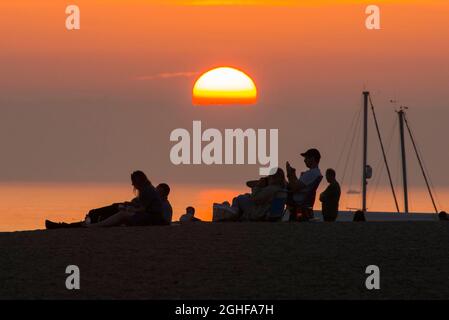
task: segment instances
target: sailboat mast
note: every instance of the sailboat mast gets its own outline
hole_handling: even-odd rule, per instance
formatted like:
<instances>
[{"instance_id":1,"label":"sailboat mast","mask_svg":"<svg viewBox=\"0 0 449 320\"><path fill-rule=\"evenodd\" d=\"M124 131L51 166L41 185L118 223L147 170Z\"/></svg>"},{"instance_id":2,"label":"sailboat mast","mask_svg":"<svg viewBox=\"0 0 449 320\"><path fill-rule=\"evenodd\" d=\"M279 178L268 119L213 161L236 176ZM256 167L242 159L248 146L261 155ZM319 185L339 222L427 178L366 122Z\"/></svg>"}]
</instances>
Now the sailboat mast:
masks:
<instances>
[{"instance_id":1,"label":"sailboat mast","mask_svg":"<svg viewBox=\"0 0 449 320\"><path fill-rule=\"evenodd\" d=\"M415 152L423 176L426 184L427 189L435 211L435 213L438 213L438 211L432 191L426 173L424 169L423 163L419 154L413 135L406 117L404 112L404 116L403 118L409 134L411 142Z\"/></svg>"},{"instance_id":2,"label":"sailboat mast","mask_svg":"<svg viewBox=\"0 0 449 320\"><path fill-rule=\"evenodd\" d=\"M363 92L364 102L364 112L363 116L364 116L363 134L364 138L363 143L363 152L362 185L362 211L366 213L367 207L366 209L367 183L367 155L368 133L368 106L369 94L368 90Z\"/></svg>"},{"instance_id":3,"label":"sailboat mast","mask_svg":"<svg viewBox=\"0 0 449 320\"><path fill-rule=\"evenodd\" d=\"M402 106L401 108L398 112L399 118L400 140L401 147L402 167L403 184L404 198L404 211L407 215L409 213L408 202L408 189L407 178L406 157L405 149L404 128L404 112Z\"/></svg>"}]
</instances>

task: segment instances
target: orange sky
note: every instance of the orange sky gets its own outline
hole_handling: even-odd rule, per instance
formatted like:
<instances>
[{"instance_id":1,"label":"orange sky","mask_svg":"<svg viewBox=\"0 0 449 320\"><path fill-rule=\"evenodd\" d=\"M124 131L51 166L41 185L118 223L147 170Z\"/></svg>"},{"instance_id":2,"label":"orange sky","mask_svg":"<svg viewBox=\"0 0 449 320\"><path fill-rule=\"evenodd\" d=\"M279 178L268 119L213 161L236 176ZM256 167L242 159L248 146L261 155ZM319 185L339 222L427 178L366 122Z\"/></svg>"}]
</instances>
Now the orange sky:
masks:
<instances>
[{"instance_id":1,"label":"orange sky","mask_svg":"<svg viewBox=\"0 0 449 320\"><path fill-rule=\"evenodd\" d=\"M77 1L82 13L82 29L76 32L68 32L64 27L66 1L26 1L20 0L0 3L3 18L0 23L3 43L1 57L5 64L23 73L26 67L26 79L13 69L0 84L13 87L37 85L47 89L56 86L81 88L86 85L96 85L106 80L108 86L112 85L109 81L126 81L125 77L151 76L162 73L198 72L223 63L241 65L252 70L262 84L266 81L263 76L263 70L254 66L272 64L280 65L295 64L284 60L302 56L330 59L344 63L363 54L366 60L376 64L379 59L398 59L411 62L419 58L440 59L449 55L449 42L441 40L449 37L449 3L429 5L429 1L421 1L419 5L386 4L382 6L382 31L368 32L364 27L364 5L340 5L284 7L244 6L217 7L213 6L151 6L152 1L133 1L130 6L127 1ZM73 65L70 79L59 80L56 69ZM45 69L48 78L40 77ZM345 74L346 79L352 74Z\"/></svg>"},{"instance_id":2,"label":"orange sky","mask_svg":"<svg viewBox=\"0 0 449 320\"><path fill-rule=\"evenodd\" d=\"M192 5L192 1L163 1L167 6L144 0L124 1L76 0L81 10L81 31L67 31L64 26L66 1L11 0L1 2L0 99L0 146L9 152L1 159L8 170L0 171L0 181L45 180L121 181L124 174L137 167L150 171L157 181L166 177L185 183L194 180L235 182L258 174L255 167L174 167L169 161L169 133L177 127L190 128L193 120L202 120L208 128L280 128L280 162L290 159L300 166L299 151L311 145L319 146L325 155L322 167L335 165L348 121L360 103L360 92L367 86L380 106L379 114L387 130L394 115L388 101L393 97L410 106L421 139L438 184L448 185L449 174L445 168L449 158L448 151L441 151L435 140L447 134L449 69L449 1L380 1L382 18L380 31L367 31L364 26L366 1L287 1L289 6L260 5L240 6ZM196 74L221 65L234 65L249 73L258 86L259 102L256 107L236 114L235 110L197 110L191 106L191 91ZM415 169L410 170L418 182L419 175ZM139 157L128 157L136 151L140 150Z\"/></svg>"}]
</instances>

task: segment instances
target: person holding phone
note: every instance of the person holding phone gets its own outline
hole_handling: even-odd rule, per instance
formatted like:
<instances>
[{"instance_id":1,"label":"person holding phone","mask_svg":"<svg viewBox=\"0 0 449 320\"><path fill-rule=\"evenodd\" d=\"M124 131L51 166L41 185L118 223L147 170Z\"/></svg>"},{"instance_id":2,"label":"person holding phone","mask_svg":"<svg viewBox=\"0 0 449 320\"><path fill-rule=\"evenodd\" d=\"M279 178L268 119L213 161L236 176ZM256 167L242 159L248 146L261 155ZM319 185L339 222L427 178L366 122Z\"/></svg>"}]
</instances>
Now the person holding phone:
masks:
<instances>
[{"instance_id":1,"label":"person holding phone","mask_svg":"<svg viewBox=\"0 0 449 320\"><path fill-rule=\"evenodd\" d=\"M288 183L288 187L292 194L292 199L297 206L303 204L307 197L313 190L317 181L323 177L319 168L319 164L321 157L320 153L316 148L312 148L301 154L302 157L304 157L304 163L308 169L297 176L296 169L291 166L289 162L286 162L286 167Z\"/></svg>"}]
</instances>

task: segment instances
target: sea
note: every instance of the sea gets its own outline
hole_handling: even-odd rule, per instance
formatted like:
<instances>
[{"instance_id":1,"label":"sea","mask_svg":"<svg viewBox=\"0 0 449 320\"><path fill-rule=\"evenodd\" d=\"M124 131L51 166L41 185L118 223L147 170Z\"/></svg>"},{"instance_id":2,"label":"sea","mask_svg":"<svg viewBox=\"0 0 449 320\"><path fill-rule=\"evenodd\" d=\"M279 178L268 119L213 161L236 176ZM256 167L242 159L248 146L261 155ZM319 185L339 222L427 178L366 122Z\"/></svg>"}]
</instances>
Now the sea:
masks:
<instances>
[{"instance_id":1,"label":"sea","mask_svg":"<svg viewBox=\"0 0 449 320\"><path fill-rule=\"evenodd\" d=\"M132 186L128 184L110 183L32 183L14 182L14 183L0 183L0 232L5 232L44 229L46 219L59 222L74 222L83 220L89 209L105 206L117 202L128 201L135 197ZM232 202L232 198L239 194L249 192L245 185L213 185L191 184L173 184L169 198L173 208L173 221L177 221L187 206L193 206L196 210L196 216L205 221L212 221L212 203ZM395 212L395 206L390 190L386 187L381 187L368 194L367 203L368 211L379 212ZM435 212L426 189L422 188L409 188L409 207L411 212L431 214ZM344 186L340 203L340 210L349 212L361 208L361 195L353 192L348 195ZM438 211L449 211L449 189L439 188L436 194L437 207ZM400 209L403 210L400 190L398 194ZM320 210L320 204L318 200L315 204L315 209ZM322 191L326 184L322 185L318 191Z\"/></svg>"}]
</instances>

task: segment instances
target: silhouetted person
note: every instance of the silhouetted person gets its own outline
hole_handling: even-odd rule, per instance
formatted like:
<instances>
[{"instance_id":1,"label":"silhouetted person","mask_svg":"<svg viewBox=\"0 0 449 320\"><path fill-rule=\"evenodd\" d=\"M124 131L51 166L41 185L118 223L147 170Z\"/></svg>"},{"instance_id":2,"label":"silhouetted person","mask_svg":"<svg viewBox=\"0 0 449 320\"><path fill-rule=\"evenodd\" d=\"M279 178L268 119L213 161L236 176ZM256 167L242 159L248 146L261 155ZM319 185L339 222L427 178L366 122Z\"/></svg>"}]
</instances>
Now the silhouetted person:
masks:
<instances>
[{"instance_id":1,"label":"silhouetted person","mask_svg":"<svg viewBox=\"0 0 449 320\"><path fill-rule=\"evenodd\" d=\"M319 168L319 164L321 157L320 152L316 149L312 148L301 154L304 158L304 162L308 170L300 173L299 178L296 173L296 169L292 167L288 161L286 164L286 169L288 181L289 197L288 203L293 213L290 217L290 220L296 220L297 211L305 206L312 206L315 199L315 192L322 178L321 172ZM310 217L305 217L306 221Z\"/></svg>"},{"instance_id":2,"label":"silhouetted person","mask_svg":"<svg viewBox=\"0 0 449 320\"><path fill-rule=\"evenodd\" d=\"M183 223L196 222L200 222L201 220L195 217L195 209L192 207L190 206L186 208L186 213L180 217L180 222Z\"/></svg>"},{"instance_id":3,"label":"silhouetted person","mask_svg":"<svg viewBox=\"0 0 449 320\"><path fill-rule=\"evenodd\" d=\"M167 224L171 224L172 220L172 214L173 212L172 207L168 199L168 196L170 192L170 188L168 184L164 183L160 183L156 188L160 196L162 201L163 217L165 223Z\"/></svg>"},{"instance_id":4,"label":"silhouetted person","mask_svg":"<svg viewBox=\"0 0 449 320\"><path fill-rule=\"evenodd\" d=\"M45 222L47 229L66 228L76 228L88 226L110 226L124 224L131 225L164 224L163 217L162 201L161 197L146 176L142 171L136 171L131 174L131 182L138 195L129 202L115 203L109 206L91 210L86 216L86 220L82 222L70 223L57 223L47 220Z\"/></svg>"},{"instance_id":5,"label":"silhouetted person","mask_svg":"<svg viewBox=\"0 0 449 320\"><path fill-rule=\"evenodd\" d=\"M269 218L273 201L278 193L282 191L285 191L286 183L284 171L280 168L276 168L276 171L268 176L260 178L257 180L246 181L246 185L251 189L251 193L241 194L233 198L232 205L231 207L228 202L223 202L222 204L214 203L213 208L222 214L221 221L263 221Z\"/></svg>"},{"instance_id":6,"label":"silhouetted person","mask_svg":"<svg viewBox=\"0 0 449 320\"><path fill-rule=\"evenodd\" d=\"M359 210L355 212L353 217L353 221L356 222L364 222L366 221L364 212L360 210Z\"/></svg>"},{"instance_id":7,"label":"silhouetted person","mask_svg":"<svg viewBox=\"0 0 449 320\"><path fill-rule=\"evenodd\" d=\"M326 179L329 184L327 188L320 195L320 200L322 203L322 213L324 221L329 222L333 222L336 220L338 213L338 209L341 192L340 186L336 179L336 174L335 170L331 169L326 169Z\"/></svg>"},{"instance_id":8,"label":"silhouetted person","mask_svg":"<svg viewBox=\"0 0 449 320\"><path fill-rule=\"evenodd\" d=\"M164 225L163 208L161 197L146 175L141 171L136 171L132 173L131 178L133 187L137 190L138 196L133 200L134 202L131 206L121 207L119 212L106 219L94 224L86 224L85 227L107 227L123 225L136 226L159 225Z\"/></svg>"},{"instance_id":9,"label":"silhouetted person","mask_svg":"<svg viewBox=\"0 0 449 320\"><path fill-rule=\"evenodd\" d=\"M442 221L448 221L449 219L449 218L446 212L445 211L441 211L438 215L439 220Z\"/></svg>"}]
</instances>

